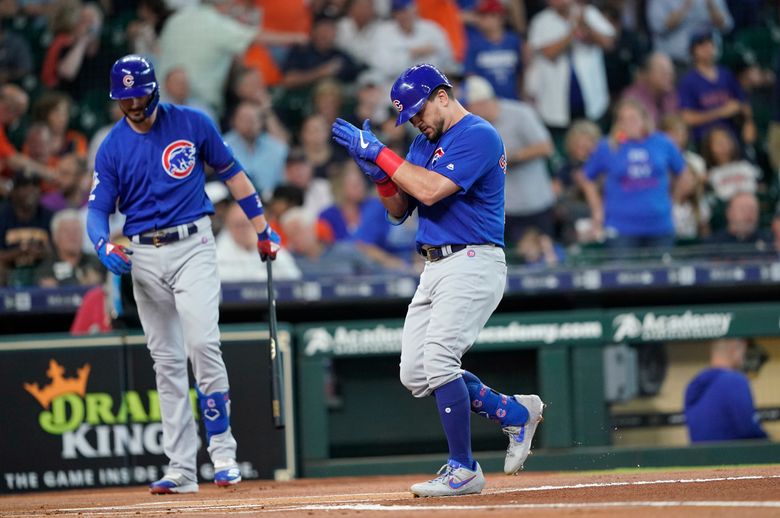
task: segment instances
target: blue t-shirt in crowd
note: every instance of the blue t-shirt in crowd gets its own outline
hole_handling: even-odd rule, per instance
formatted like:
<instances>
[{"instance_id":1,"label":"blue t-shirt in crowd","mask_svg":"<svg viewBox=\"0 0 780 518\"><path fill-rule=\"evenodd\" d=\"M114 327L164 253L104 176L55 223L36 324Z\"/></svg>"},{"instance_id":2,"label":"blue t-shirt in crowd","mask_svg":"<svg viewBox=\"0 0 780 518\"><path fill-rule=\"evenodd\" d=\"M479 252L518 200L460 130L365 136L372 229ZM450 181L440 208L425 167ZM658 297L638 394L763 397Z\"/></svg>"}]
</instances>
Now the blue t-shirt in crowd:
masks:
<instances>
[{"instance_id":1,"label":"blue t-shirt in crowd","mask_svg":"<svg viewBox=\"0 0 780 518\"><path fill-rule=\"evenodd\" d=\"M437 141L431 142L422 134L418 135L413 142L405 160L446 177L459 186L460 190L430 206L416 202L419 218L417 237L418 246L425 244L436 246L451 244L493 244L504 247L504 192L506 169L506 160L503 141L493 126L483 119L473 114L468 114L442 135Z\"/></svg>"},{"instance_id":2,"label":"blue t-shirt in crowd","mask_svg":"<svg viewBox=\"0 0 780 518\"><path fill-rule=\"evenodd\" d=\"M377 202L367 204L363 213L362 222L354 233L354 240L365 243L372 244L405 261L410 263L416 248L416 235L417 225L408 220L403 225L392 225L385 220L384 216L385 208L377 198L371 198Z\"/></svg>"},{"instance_id":3,"label":"blue t-shirt in crowd","mask_svg":"<svg viewBox=\"0 0 780 518\"><path fill-rule=\"evenodd\" d=\"M669 173L678 174L684 170L685 162L681 154L669 138L656 131L642 140L628 140L622 144L613 146L607 138L601 140L593 154L584 166L584 173L591 181L603 174L605 175L604 194L605 227L615 229L621 236L657 236L673 234L672 203L670 193Z\"/></svg>"},{"instance_id":4,"label":"blue t-shirt in crowd","mask_svg":"<svg viewBox=\"0 0 780 518\"><path fill-rule=\"evenodd\" d=\"M719 368L710 368L701 372L689 383L685 393L685 415L691 442L763 438L768 437L758 423L748 381L745 375L735 370Z\"/></svg>"},{"instance_id":5,"label":"blue t-shirt in crowd","mask_svg":"<svg viewBox=\"0 0 780 518\"><path fill-rule=\"evenodd\" d=\"M384 207L379 199L374 197L367 197L360 205L360 220L355 228L350 228L339 205L332 205L323 210L318 217L321 222L325 222L330 228L332 232L334 241L338 241L352 239L362 224L367 221L372 222L376 224L375 217L377 208L379 208L381 214L383 214ZM384 217L380 220L388 225L390 224L384 221Z\"/></svg>"},{"instance_id":6,"label":"blue t-shirt in crowd","mask_svg":"<svg viewBox=\"0 0 780 518\"><path fill-rule=\"evenodd\" d=\"M489 81L498 97L512 99L518 99L518 77L522 72L521 39L514 33L506 29L502 39L499 43L488 40L481 31L472 28L467 31L467 49L464 64L464 75L474 74L483 77Z\"/></svg>"},{"instance_id":7,"label":"blue t-shirt in crowd","mask_svg":"<svg viewBox=\"0 0 780 518\"><path fill-rule=\"evenodd\" d=\"M688 109L696 111L708 111L722 106L732 99L745 103L746 97L744 92L734 76L729 70L723 67L718 67L718 72L716 80L712 81L702 75L694 68L683 76L678 86L679 105L681 109ZM728 127L735 136L739 137L739 129L732 118L716 120L693 128L692 134L695 141L699 142L709 130L716 126L721 125Z\"/></svg>"}]
</instances>

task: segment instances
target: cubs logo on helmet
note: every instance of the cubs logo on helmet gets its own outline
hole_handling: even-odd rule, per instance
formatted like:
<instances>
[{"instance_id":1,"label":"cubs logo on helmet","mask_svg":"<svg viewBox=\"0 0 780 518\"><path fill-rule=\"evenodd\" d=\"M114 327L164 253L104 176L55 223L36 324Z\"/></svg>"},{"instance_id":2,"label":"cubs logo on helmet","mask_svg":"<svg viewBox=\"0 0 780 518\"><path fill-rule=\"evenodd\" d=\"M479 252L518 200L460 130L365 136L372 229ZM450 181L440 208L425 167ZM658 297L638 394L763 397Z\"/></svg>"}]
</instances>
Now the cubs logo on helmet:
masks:
<instances>
[{"instance_id":1,"label":"cubs logo on helmet","mask_svg":"<svg viewBox=\"0 0 780 518\"><path fill-rule=\"evenodd\" d=\"M434 152L431 161L431 165L435 165L439 158L443 157L444 156L444 152L443 148L439 147Z\"/></svg>"},{"instance_id":2,"label":"cubs logo on helmet","mask_svg":"<svg viewBox=\"0 0 780 518\"><path fill-rule=\"evenodd\" d=\"M397 111L402 112L403 110L403 105L400 101L396 99L397 100L393 100L393 105L396 109Z\"/></svg>"},{"instance_id":3,"label":"cubs logo on helmet","mask_svg":"<svg viewBox=\"0 0 780 518\"><path fill-rule=\"evenodd\" d=\"M196 161L196 148L194 144L187 140L176 140L168 145L163 152L161 159L163 167L168 175L177 179L182 179L186 177L193 171Z\"/></svg>"},{"instance_id":4,"label":"cubs logo on helmet","mask_svg":"<svg viewBox=\"0 0 780 518\"><path fill-rule=\"evenodd\" d=\"M135 80L133 76L129 74L128 74L123 77L122 81L124 86L128 88L132 87L134 84Z\"/></svg>"}]
</instances>

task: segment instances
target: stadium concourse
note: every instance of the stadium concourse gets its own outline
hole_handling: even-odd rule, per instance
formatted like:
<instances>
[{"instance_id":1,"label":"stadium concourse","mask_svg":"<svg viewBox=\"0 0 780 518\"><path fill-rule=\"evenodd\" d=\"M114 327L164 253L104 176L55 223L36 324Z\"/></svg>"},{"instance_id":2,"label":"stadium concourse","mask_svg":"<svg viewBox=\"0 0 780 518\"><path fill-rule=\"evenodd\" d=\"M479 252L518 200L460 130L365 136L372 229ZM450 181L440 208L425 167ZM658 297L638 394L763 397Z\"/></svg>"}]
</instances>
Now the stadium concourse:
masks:
<instances>
[{"instance_id":1,"label":"stadium concourse","mask_svg":"<svg viewBox=\"0 0 780 518\"><path fill-rule=\"evenodd\" d=\"M640 468L620 471L553 473L526 472L512 477L492 473L487 475L488 487L483 494L453 498L413 498L406 488L420 476L399 476L310 479L287 482L249 481L228 490L203 484L200 494L153 496L138 488L126 488L44 493L0 497L0 515L10 518L26 518L35 516L82 517L98 516L105 517L175 515L210 517L239 515L300 517L341 516L374 516L389 517L418 516L426 512L432 516L464 517L487 516L498 518L513 516L612 517L631 515L636 518L653 516L676 517L729 517L740 513L753 517L776 517L780 512L780 499L777 490L780 480L780 464L757 467L720 467L691 469L645 470Z\"/></svg>"}]
</instances>

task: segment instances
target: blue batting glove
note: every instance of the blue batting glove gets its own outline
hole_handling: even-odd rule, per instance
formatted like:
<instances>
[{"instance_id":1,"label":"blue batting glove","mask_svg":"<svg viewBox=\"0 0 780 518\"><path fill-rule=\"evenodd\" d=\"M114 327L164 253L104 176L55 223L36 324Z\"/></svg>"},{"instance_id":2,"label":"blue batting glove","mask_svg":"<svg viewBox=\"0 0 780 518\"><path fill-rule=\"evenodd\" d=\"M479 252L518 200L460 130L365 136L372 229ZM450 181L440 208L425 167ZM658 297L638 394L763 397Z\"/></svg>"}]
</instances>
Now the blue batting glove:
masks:
<instances>
[{"instance_id":1,"label":"blue batting glove","mask_svg":"<svg viewBox=\"0 0 780 518\"><path fill-rule=\"evenodd\" d=\"M333 139L339 144L346 148L350 154L371 162L375 162L378 155L384 149L385 145L381 143L371 131L370 127L370 123L367 118L364 122L362 131L353 125L343 119L337 118L332 127L332 131Z\"/></svg>"},{"instance_id":2,"label":"blue batting glove","mask_svg":"<svg viewBox=\"0 0 780 518\"><path fill-rule=\"evenodd\" d=\"M362 159L355 155L350 153L350 155L356 163L361 171L375 183L379 184L384 183L390 180L389 176L378 166L372 162Z\"/></svg>"},{"instance_id":3,"label":"blue batting glove","mask_svg":"<svg viewBox=\"0 0 780 518\"><path fill-rule=\"evenodd\" d=\"M95 247L99 258L102 263L108 270L117 275L122 275L131 271L132 263L128 256L133 254L132 250L116 244L107 241L101 238Z\"/></svg>"},{"instance_id":4,"label":"blue batting glove","mask_svg":"<svg viewBox=\"0 0 780 518\"><path fill-rule=\"evenodd\" d=\"M268 223L262 232L258 233L258 242L257 246L262 261L264 262L268 260L275 260L277 254L280 248L280 236L273 230Z\"/></svg>"}]
</instances>

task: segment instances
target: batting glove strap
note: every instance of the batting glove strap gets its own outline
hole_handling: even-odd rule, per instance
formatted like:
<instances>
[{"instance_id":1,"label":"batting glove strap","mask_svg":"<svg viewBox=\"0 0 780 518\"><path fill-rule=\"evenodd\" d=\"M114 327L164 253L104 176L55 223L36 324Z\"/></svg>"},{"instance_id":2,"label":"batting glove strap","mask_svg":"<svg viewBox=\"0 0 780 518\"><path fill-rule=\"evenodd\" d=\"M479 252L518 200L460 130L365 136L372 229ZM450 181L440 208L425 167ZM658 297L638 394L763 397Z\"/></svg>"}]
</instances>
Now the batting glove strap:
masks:
<instances>
[{"instance_id":1,"label":"batting glove strap","mask_svg":"<svg viewBox=\"0 0 780 518\"><path fill-rule=\"evenodd\" d=\"M403 163L404 159L385 146L378 155L376 160L376 164L389 176L392 177L398 169Z\"/></svg>"}]
</instances>

